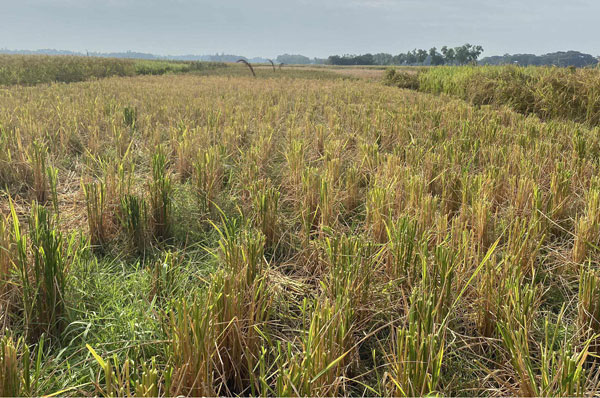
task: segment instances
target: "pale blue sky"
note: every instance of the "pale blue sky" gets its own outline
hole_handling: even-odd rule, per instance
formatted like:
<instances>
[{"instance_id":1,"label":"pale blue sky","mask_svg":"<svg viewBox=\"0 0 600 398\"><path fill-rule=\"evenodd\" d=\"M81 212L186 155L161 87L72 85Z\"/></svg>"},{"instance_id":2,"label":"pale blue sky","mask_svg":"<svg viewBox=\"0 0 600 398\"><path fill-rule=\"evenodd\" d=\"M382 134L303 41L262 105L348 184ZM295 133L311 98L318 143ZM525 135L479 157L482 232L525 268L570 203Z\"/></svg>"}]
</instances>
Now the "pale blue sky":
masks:
<instances>
[{"instance_id":1,"label":"pale blue sky","mask_svg":"<svg viewBox=\"0 0 600 398\"><path fill-rule=\"evenodd\" d=\"M13 0L0 0L0 48L17 49L53 48L66 50L107 52L132 50L164 55L203 54L222 52L250 56L274 56L287 52L323 57L332 54L378 52L398 53L412 49L459 45L467 42L484 45L486 55L529 52L537 54L560 50L574 49L600 56L600 46L598 21L600 17L600 0L287 0Z\"/></svg>"}]
</instances>

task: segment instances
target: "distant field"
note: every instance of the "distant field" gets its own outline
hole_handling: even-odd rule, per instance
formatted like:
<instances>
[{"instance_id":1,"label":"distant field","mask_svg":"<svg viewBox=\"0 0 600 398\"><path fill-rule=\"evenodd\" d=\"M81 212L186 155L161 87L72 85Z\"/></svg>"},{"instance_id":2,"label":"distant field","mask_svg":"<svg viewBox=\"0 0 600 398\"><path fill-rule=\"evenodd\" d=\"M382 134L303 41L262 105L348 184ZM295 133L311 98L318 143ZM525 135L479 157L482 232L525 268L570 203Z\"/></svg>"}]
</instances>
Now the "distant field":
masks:
<instances>
[{"instance_id":1,"label":"distant field","mask_svg":"<svg viewBox=\"0 0 600 398\"><path fill-rule=\"evenodd\" d=\"M299 70L308 70L321 71L326 70L330 72L345 76L360 78L375 79L381 79L384 75L385 70L377 68L357 67L340 68L324 67L320 67L312 66L314 67L300 66L289 66L288 69Z\"/></svg>"},{"instance_id":2,"label":"distant field","mask_svg":"<svg viewBox=\"0 0 600 398\"><path fill-rule=\"evenodd\" d=\"M289 65L283 67L290 69L324 71L332 72L340 75L366 79L379 80L383 78L386 70L390 68L386 66L344 66L322 65ZM401 70L406 73L417 73L417 71L426 69L426 67L420 67L405 66L401 67L396 67L396 69Z\"/></svg>"},{"instance_id":3,"label":"distant field","mask_svg":"<svg viewBox=\"0 0 600 398\"><path fill-rule=\"evenodd\" d=\"M596 118L597 70L481 68L470 67L413 69L345 68L255 65L256 79L245 65L52 57L0 59L0 198L0 396L426 396L592 396L598 394L600 337L600 136Z\"/></svg>"},{"instance_id":4,"label":"distant field","mask_svg":"<svg viewBox=\"0 0 600 398\"><path fill-rule=\"evenodd\" d=\"M169 73L200 72L226 67L224 63L198 62L184 62L104 58L69 56L17 55L0 55L0 85L33 85L42 83L61 82L67 83L114 76L157 75Z\"/></svg>"}]
</instances>

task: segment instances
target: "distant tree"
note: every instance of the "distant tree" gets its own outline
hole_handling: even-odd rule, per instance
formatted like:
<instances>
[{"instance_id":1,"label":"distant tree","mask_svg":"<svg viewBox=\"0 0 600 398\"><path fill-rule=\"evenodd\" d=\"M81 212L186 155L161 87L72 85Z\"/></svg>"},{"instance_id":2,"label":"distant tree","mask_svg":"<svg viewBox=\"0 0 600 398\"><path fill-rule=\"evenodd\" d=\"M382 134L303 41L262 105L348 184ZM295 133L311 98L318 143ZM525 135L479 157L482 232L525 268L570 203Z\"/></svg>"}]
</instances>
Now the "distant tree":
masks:
<instances>
[{"instance_id":1,"label":"distant tree","mask_svg":"<svg viewBox=\"0 0 600 398\"><path fill-rule=\"evenodd\" d=\"M375 65L375 59L372 54L368 53L363 55L349 55L339 56L335 55L328 58L327 63L333 65Z\"/></svg>"},{"instance_id":2,"label":"distant tree","mask_svg":"<svg viewBox=\"0 0 600 398\"><path fill-rule=\"evenodd\" d=\"M443 56L438 52L437 51L436 47L432 47L429 51L429 53L431 65L437 66L438 65L443 65L445 60Z\"/></svg>"},{"instance_id":3,"label":"distant tree","mask_svg":"<svg viewBox=\"0 0 600 398\"><path fill-rule=\"evenodd\" d=\"M577 51L567 51L565 52L558 52L541 55L527 54L505 54L502 56L495 56L483 58L479 63L486 65L495 65L512 64L524 66L533 65L539 66L544 65L550 66L551 65L562 67L572 66L579 67L593 66L599 64L598 59L589 54L582 53Z\"/></svg>"},{"instance_id":4,"label":"distant tree","mask_svg":"<svg viewBox=\"0 0 600 398\"><path fill-rule=\"evenodd\" d=\"M470 46L469 44L465 44L465 45L458 47L455 48L455 59L458 64L463 65L468 63L470 55L469 52Z\"/></svg>"},{"instance_id":5,"label":"distant tree","mask_svg":"<svg viewBox=\"0 0 600 398\"><path fill-rule=\"evenodd\" d=\"M410 51L406 53L406 63L410 65L410 64L414 64L418 62L417 61L416 49L411 52Z\"/></svg>"},{"instance_id":6,"label":"distant tree","mask_svg":"<svg viewBox=\"0 0 600 398\"><path fill-rule=\"evenodd\" d=\"M334 55L327 58L326 63L334 65L420 65L427 64L427 65L460 64L465 64L475 62L484 50L481 46L474 46L468 43L462 46L454 48L449 48L444 45L439 53L436 47L432 47L429 51L422 49L415 49L406 53L400 53L394 56L390 54L385 53L354 55Z\"/></svg>"},{"instance_id":7,"label":"distant tree","mask_svg":"<svg viewBox=\"0 0 600 398\"><path fill-rule=\"evenodd\" d=\"M441 51L445 61L445 64L450 64L454 63L455 57L455 51L453 48L449 48L446 46L441 47Z\"/></svg>"},{"instance_id":8,"label":"distant tree","mask_svg":"<svg viewBox=\"0 0 600 398\"><path fill-rule=\"evenodd\" d=\"M385 53L378 53L373 55L375 65L391 65L393 62L393 57L391 54Z\"/></svg>"},{"instance_id":9,"label":"distant tree","mask_svg":"<svg viewBox=\"0 0 600 398\"><path fill-rule=\"evenodd\" d=\"M392 60L392 64L397 65L403 65L407 63L407 55L403 53L401 53L399 54L394 56Z\"/></svg>"},{"instance_id":10,"label":"distant tree","mask_svg":"<svg viewBox=\"0 0 600 398\"><path fill-rule=\"evenodd\" d=\"M309 64L311 63L311 59L303 55L297 54L282 54L284 55L279 55L276 60L278 63L291 64Z\"/></svg>"},{"instance_id":11,"label":"distant tree","mask_svg":"<svg viewBox=\"0 0 600 398\"><path fill-rule=\"evenodd\" d=\"M332 55L334 56L329 56L326 63L332 65L342 65L342 59L341 57L337 55Z\"/></svg>"},{"instance_id":12,"label":"distant tree","mask_svg":"<svg viewBox=\"0 0 600 398\"><path fill-rule=\"evenodd\" d=\"M420 49L416 51L416 61L421 64L424 63L427 58L428 54L428 53L426 50Z\"/></svg>"},{"instance_id":13,"label":"distant tree","mask_svg":"<svg viewBox=\"0 0 600 398\"><path fill-rule=\"evenodd\" d=\"M479 57L483 51L483 47L479 45L475 46L467 43L462 46L454 48L455 54L455 58L458 63L462 65L470 63L476 62Z\"/></svg>"},{"instance_id":14,"label":"distant tree","mask_svg":"<svg viewBox=\"0 0 600 398\"><path fill-rule=\"evenodd\" d=\"M469 53L471 63L472 62L476 62L479 57L483 52L484 51L482 46L478 45L471 47Z\"/></svg>"},{"instance_id":15,"label":"distant tree","mask_svg":"<svg viewBox=\"0 0 600 398\"><path fill-rule=\"evenodd\" d=\"M373 55L369 53L355 57L355 61L354 65L375 65L375 59Z\"/></svg>"}]
</instances>

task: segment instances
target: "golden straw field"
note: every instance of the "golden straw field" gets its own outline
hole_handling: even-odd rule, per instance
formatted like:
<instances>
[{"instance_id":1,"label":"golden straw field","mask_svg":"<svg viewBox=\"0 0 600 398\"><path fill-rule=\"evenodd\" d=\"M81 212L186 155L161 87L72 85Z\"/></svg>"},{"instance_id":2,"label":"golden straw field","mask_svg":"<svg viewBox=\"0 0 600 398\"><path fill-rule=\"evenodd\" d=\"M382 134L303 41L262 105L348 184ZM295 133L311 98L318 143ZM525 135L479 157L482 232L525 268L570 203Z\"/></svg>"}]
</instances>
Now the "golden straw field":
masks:
<instances>
[{"instance_id":1,"label":"golden straw field","mask_svg":"<svg viewBox=\"0 0 600 398\"><path fill-rule=\"evenodd\" d=\"M585 100L588 118L577 112L557 116L503 101L475 101L454 85L432 87L453 73L432 68L418 76L429 87L419 91L384 85L378 72L339 74L334 68L259 70L255 79L243 65L228 65L197 73L109 77L79 82L0 86L0 395L35 396L51 394L74 396L421 396L425 395L496 396L567 396L596 394L600 376L600 132L590 89ZM598 69L577 76L598 82Z\"/></svg>"}]
</instances>

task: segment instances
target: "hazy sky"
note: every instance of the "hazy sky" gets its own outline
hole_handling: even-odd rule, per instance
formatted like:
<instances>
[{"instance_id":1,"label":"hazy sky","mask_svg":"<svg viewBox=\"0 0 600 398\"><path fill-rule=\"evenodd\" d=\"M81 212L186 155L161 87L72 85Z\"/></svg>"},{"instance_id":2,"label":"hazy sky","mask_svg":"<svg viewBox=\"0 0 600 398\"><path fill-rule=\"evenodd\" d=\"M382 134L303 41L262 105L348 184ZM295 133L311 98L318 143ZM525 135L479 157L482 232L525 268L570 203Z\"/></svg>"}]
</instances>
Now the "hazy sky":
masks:
<instances>
[{"instance_id":1,"label":"hazy sky","mask_svg":"<svg viewBox=\"0 0 600 398\"><path fill-rule=\"evenodd\" d=\"M284 52L318 56L348 53L385 52L396 53L418 48L447 45L454 46L467 42L484 45L485 55L528 52L539 53L571 49L600 55L600 0L211 0L0 0L0 48L17 49L33 49L50 48L80 51L97 51L106 52L131 50L165 55L204 54L223 52L249 56L275 56Z\"/></svg>"}]
</instances>

